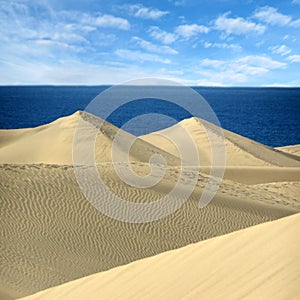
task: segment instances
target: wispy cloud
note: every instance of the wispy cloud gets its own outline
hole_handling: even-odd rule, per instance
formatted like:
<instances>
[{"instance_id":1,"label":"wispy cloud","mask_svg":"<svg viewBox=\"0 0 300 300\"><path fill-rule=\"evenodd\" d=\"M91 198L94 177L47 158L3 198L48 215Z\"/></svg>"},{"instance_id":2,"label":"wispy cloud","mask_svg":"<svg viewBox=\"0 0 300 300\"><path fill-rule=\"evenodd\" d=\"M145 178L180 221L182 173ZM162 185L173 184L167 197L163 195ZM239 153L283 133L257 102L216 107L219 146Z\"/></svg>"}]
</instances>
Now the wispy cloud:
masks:
<instances>
[{"instance_id":1,"label":"wispy cloud","mask_svg":"<svg viewBox=\"0 0 300 300\"><path fill-rule=\"evenodd\" d=\"M264 75L272 70L285 68L286 64L282 62L274 60L268 57L264 56L252 56L250 55L231 60L223 60L203 59L199 65L203 68L198 72L209 82L217 82L222 85L230 85L239 83L243 83L248 82L250 78Z\"/></svg>"},{"instance_id":2,"label":"wispy cloud","mask_svg":"<svg viewBox=\"0 0 300 300\"><path fill-rule=\"evenodd\" d=\"M246 63L249 65L253 66L262 67L270 69L277 69L284 68L286 65L287 64L276 60L274 60L266 56L253 55L249 55L238 59L237 62L240 63Z\"/></svg>"},{"instance_id":3,"label":"wispy cloud","mask_svg":"<svg viewBox=\"0 0 300 300\"><path fill-rule=\"evenodd\" d=\"M209 28L205 26L196 24L192 24L188 25L187 24L185 25L181 25L175 28L175 33L179 36L184 38L185 39L189 39L194 36L203 33L201 34L206 34L209 32Z\"/></svg>"},{"instance_id":4,"label":"wispy cloud","mask_svg":"<svg viewBox=\"0 0 300 300\"><path fill-rule=\"evenodd\" d=\"M300 55L292 55L288 57L288 60L294 63L297 62L295 63L300 63Z\"/></svg>"},{"instance_id":5,"label":"wispy cloud","mask_svg":"<svg viewBox=\"0 0 300 300\"><path fill-rule=\"evenodd\" d=\"M291 51L292 50L285 45L276 45L278 46L274 46L269 48L273 53L278 54L282 56L288 55Z\"/></svg>"},{"instance_id":6,"label":"wispy cloud","mask_svg":"<svg viewBox=\"0 0 300 300\"><path fill-rule=\"evenodd\" d=\"M127 20L123 18L117 17L110 15L103 15L94 19L94 23L93 21L92 24L101 27L108 27L115 28L123 30L128 30L130 29L130 25L128 21Z\"/></svg>"},{"instance_id":7,"label":"wispy cloud","mask_svg":"<svg viewBox=\"0 0 300 300\"><path fill-rule=\"evenodd\" d=\"M164 44L171 44L176 41L177 38L175 34L168 32L165 31L161 29L157 26L151 26L148 31L150 36L155 39L163 43Z\"/></svg>"},{"instance_id":8,"label":"wispy cloud","mask_svg":"<svg viewBox=\"0 0 300 300\"><path fill-rule=\"evenodd\" d=\"M251 33L263 34L265 32L266 28L265 26L245 19L241 17L233 18L229 17L230 13L231 12L228 12L218 17L214 22L214 28L218 30L223 31L228 35L234 34L237 35L241 35Z\"/></svg>"},{"instance_id":9,"label":"wispy cloud","mask_svg":"<svg viewBox=\"0 0 300 300\"><path fill-rule=\"evenodd\" d=\"M200 62L201 67L202 66L216 68L218 68L222 66L226 63L226 62L222 60L206 59L208 58L204 59Z\"/></svg>"},{"instance_id":10,"label":"wispy cloud","mask_svg":"<svg viewBox=\"0 0 300 300\"><path fill-rule=\"evenodd\" d=\"M236 51L241 51L242 49L242 47L240 45L236 44L220 43L214 43L206 41L205 43L204 41L204 48L213 48L226 49L230 49Z\"/></svg>"},{"instance_id":11,"label":"wispy cloud","mask_svg":"<svg viewBox=\"0 0 300 300\"><path fill-rule=\"evenodd\" d=\"M256 11L253 16L262 22L272 25L277 25L282 26L286 25L290 23L292 19L291 17L278 12L278 9L273 7L268 6L264 6L256 10Z\"/></svg>"},{"instance_id":12,"label":"wispy cloud","mask_svg":"<svg viewBox=\"0 0 300 300\"><path fill-rule=\"evenodd\" d=\"M168 0L168 2L176 6L184 6L186 4L186 0Z\"/></svg>"},{"instance_id":13,"label":"wispy cloud","mask_svg":"<svg viewBox=\"0 0 300 300\"><path fill-rule=\"evenodd\" d=\"M88 5L67 1L54 5L54 1L0 0L0 41L1 45L0 78L2 83L110 83L128 79L134 76L163 76L175 78L186 84L207 83L223 85L237 85L272 84L272 82L299 83L296 63L300 63L298 29L300 25L300 12L296 10L299 0L282 3L277 2L278 8L273 7L270 0L266 1L270 6L261 7L255 10L256 5L251 0L238 7L228 2L228 7L234 7L234 13L224 13L222 5L214 10L209 9L212 4L204 3L201 11L194 12L195 2L183 0L169 0L162 3L153 0L146 2L134 2L119 6L93 1Z\"/></svg>"},{"instance_id":14,"label":"wispy cloud","mask_svg":"<svg viewBox=\"0 0 300 300\"><path fill-rule=\"evenodd\" d=\"M169 54L173 55L178 54L178 52L170 47L169 46L161 45L157 45L143 39L138 37L133 37L132 40L136 42L137 45L147 51L156 53L165 54Z\"/></svg>"},{"instance_id":15,"label":"wispy cloud","mask_svg":"<svg viewBox=\"0 0 300 300\"><path fill-rule=\"evenodd\" d=\"M118 57L119 57L123 59L127 59L132 61L141 62L141 63L149 61L152 62L156 62L165 64L169 64L171 63L170 59L165 58L161 57L158 55L146 53L138 51L136 51L125 49L119 49L114 52Z\"/></svg>"},{"instance_id":16,"label":"wispy cloud","mask_svg":"<svg viewBox=\"0 0 300 300\"><path fill-rule=\"evenodd\" d=\"M174 32L167 32L161 29L157 26L151 26L148 31L149 35L156 40L159 41L164 44L171 44L175 42L177 40L181 38L185 40L189 40L191 38L200 34L206 34L209 32L209 28L203 25L193 24L186 24L184 25L180 25L176 27L175 28Z\"/></svg>"},{"instance_id":17,"label":"wispy cloud","mask_svg":"<svg viewBox=\"0 0 300 300\"><path fill-rule=\"evenodd\" d=\"M300 19L298 19L294 20L291 16L280 13L277 8L272 7L268 6L264 6L256 10L253 16L260 21L270 25L285 26L300 27Z\"/></svg>"},{"instance_id":18,"label":"wispy cloud","mask_svg":"<svg viewBox=\"0 0 300 300\"><path fill-rule=\"evenodd\" d=\"M169 14L169 12L167 11L163 11L155 8L147 7L146 7L141 4L135 4L133 5L129 5L129 7L128 7L131 14L136 17L146 19L151 19L155 20L160 18L165 15Z\"/></svg>"}]
</instances>

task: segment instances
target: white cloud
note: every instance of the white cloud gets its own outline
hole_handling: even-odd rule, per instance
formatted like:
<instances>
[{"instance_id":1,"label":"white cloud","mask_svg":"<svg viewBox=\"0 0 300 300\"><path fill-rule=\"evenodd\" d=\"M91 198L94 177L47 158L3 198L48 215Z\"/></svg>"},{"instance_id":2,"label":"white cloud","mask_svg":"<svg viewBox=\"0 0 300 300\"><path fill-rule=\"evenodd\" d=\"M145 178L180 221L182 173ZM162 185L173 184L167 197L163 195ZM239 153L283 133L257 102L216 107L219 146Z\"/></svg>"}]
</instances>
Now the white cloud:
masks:
<instances>
[{"instance_id":1,"label":"white cloud","mask_svg":"<svg viewBox=\"0 0 300 300\"><path fill-rule=\"evenodd\" d=\"M108 27L115 28L123 30L128 30L130 29L130 25L128 21L126 19L117 17L110 15L104 15L97 17L94 21L94 25L101 27Z\"/></svg>"},{"instance_id":2,"label":"white cloud","mask_svg":"<svg viewBox=\"0 0 300 300\"><path fill-rule=\"evenodd\" d=\"M273 60L270 58L266 56L253 55L249 55L241 58L237 60L237 63L245 63L249 65L257 67L261 67L271 69L277 69L284 68L286 65L287 64L279 61Z\"/></svg>"},{"instance_id":3,"label":"white cloud","mask_svg":"<svg viewBox=\"0 0 300 300\"><path fill-rule=\"evenodd\" d=\"M151 37L165 44L170 44L176 41L177 38L175 34L171 33L165 31L160 29L159 27L155 26L151 26L149 30L148 31Z\"/></svg>"},{"instance_id":4,"label":"white cloud","mask_svg":"<svg viewBox=\"0 0 300 300\"><path fill-rule=\"evenodd\" d=\"M88 33L96 30L96 27L94 26L92 26L79 24L70 23L72 24L68 23L70 24L65 24L64 26L65 30L70 31L78 31L76 32L80 31L86 33Z\"/></svg>"},{"instance_id":5,"label":"white cloud","mask_svg":"<svg viewBox=\"0 0 300 300\"><path fill-rule=\"evenodd\" d=\"M200 63L201 66L216 68L218 68L224 65L226 62L222 60L205 59L203 59Z\"/></svg>"},{"instance_id":6,"label":"white cloud","mask_svg":"<svg viewBox=\"0 0 300 300\"><path fill-rule=\"evenodd\" d=\"M184 6L186 1L187 0L168 0L168 2L176 6Z\"/></svg>"},{"instance_id":7,"label":"white cloud","mask_svg":"<svg viewBox=\"0 0 300 300\"><path fill-rule=\"evenodd\" d=\"M277 8L266 6L265 6L256 10L255 14L254 12L254 17L263 22L272 25L277 25L282 26L287 25L291 22L292 18L290 16L279 13Z\"/></svg>"},{"instance_id":8,"label":"white cloud","mask_svg":"<svg viewBox=\"0 0 300 300\"><path fill-rule=\"evenodd\" d=\"M214 22L215 29L222 31L223 31L228 35L233 34L240 35L249 33L253 32L259 34L261 34L265 32L266 28L264 25L258 24L240 17L234 18L232 18L228 17L230 13L225 13L217 18Z\"/></svg>"},{"instance_id":9,"label":"white cloud","mask_svg":"<svg viewBox=\"0 0 300 300\"><path fill-rule=\"evenodd\" d=\"M178 54L178 52L170 47L168 46L162 45L164 46L158 45L156 45L150 42L145 40L138 37L133 37L132 40L136 42L138 46L148 51L158 53L165 54L169 54L173 55Z\"/></svg>"},{"instance_id":10,"label":"white cloud","mask_svg":"<svg viewBox=\"0 0 300 300\"><path fill-rule=\"evenodd\" d=\"M288 60L292 62L296 62L299 63L300 61L300 55L292 55L288 57Z\"/></svg>"},{"instance_id":11,"label":"white cloud","mask_svg":"<svg viewBox=\"0 0 300 300\"><path fill-rule=\"evenodd\" d=\"M219 69L220 71L234 73L238 76L253 75L260 75L268 72L268 69L264 67L260 66L258 66L254 63L255 64L249 63L247 63L244 58L243 58L231 61L217 60L205 59L200 62L200 65L203 66L215 69Z\"/></svg>"},{"instance_id":12,"label":"white cloud","mask_svg":"<svg viewBox=\"0 0 300 300\"><path fill-rule=\"evenodd\" d=\"M248 77L246 74L240 73L237 72L228 68L222 67L224 68L209 69L205 68L204 70L200 70L198 73L202 77L200 82L207 82L208 86L210 82L212 85L227 86L232 86L236 84L240 84L244 83L248 81Z\"/></svg>"},{"instance_id":13,"label":"white cloud","mask_svg":"<svg viewBox=\"0 0 300 300\"><path fill-rule=\"evenodd\" d=\"M204 33L205 34L209 32L209 28L205 26L201 25L193 24L189 24L191 25L180 25L176 27L174 33L167 32L163 30L156 26L151 26L148 31L150 36L155 39L165 44L170 44L174 42L179 38L181 37L187 40L196 35L200 33Z\"/></svg>"},{"instance_id":14,"label":"white cloud","mask_svg":"<svg viewBox=\"0 0 300 300\"><path fill-rule=\"evenodd\" d=\"M299 19L292 21L290 24L291 26L296 27L300 27L300 19Z\"/></svg>"},{"instance_id":15,"label":"white cloud","mask_svg":"<svg viewBox=\"0 0 300 300\"><path fill-rule=\"evenodd\" d=\"M85 48L83 47L78 46L69 44L68 43L57 40L45 39L36 39L38 40L34 40L34 46L39 46L41 51L42 50L41 48L44 47L49 50L55 51L62 50L69 50L77 52L81 52L85 51Z\"/></svg>"},{"instance_id":16,"label":"white cloud","mask_svg":"<svg viewBox=\"0 0 300 300\"><path fill-rule=\"evenodd\" d=\"M51 39L57 41L63 41L69 43L84 43L88 44L89 43L87 39L82 36L78 34L66 32L62 32L60 33L56 32L51 36L50 34Z\"/></svg>"},{"instance_id":17,"label":"white cloud","mask_svg":"<svg viewBox=\"0 0 300 300\"><path fill-rule=\"evenodd\" d=\"M293 4L300 4L300 0L293 0L292 3Z\"/></svg>"},{"instance_id":18,"label":"white cloud","mask_svg":"<svg viewBox=\"0 0 300 300\"><path fill-rule=\"evenodd\" d=\"M160 18L165 15L170 13L168 11L164 11L153 8L146 7L140 4L136 4L134 5L130 5L129 8L130 12L136 17L146 19L151 19L155 20Z\"/></svg>"},{"instance_id":19,"label":"white cloud","mask_svg":"<svg viewBox=\"0 0 300 300\"><path fill-rule=\"evenodd\" d=\"M171 62L169 59L163 58L159 56L154 54L144 53L139 51L135 51L124 49L119 49L114 52L118 57L119 57L123 59L127 59L129 60L139 62L143 62L141 63L148 61L162 63L166 64L170 64Z\"/></svg>"},{"instance_id":20,"label":"white cloud","mask_svg":"<svg viewBox=\"0 0 300 300\"><path fill-rule=\"evenodd\" d=\"M276 46L268 48L273 52L273 53L278 54L282 56L288 55L291 51L291 49L290 49L285 45L278 45Z\"/></svg>"},{"instance_id":21,"label":"white cloud","mask_svg":"<svg viewBox=\"0 0 300 300\"><path fill-rule=\"evenodd\" d=\"M274 69L280 69L284 68L287 64L277 61L271 59L271 58L264 56L247 56L232 60L223 60L203 59L199 64L201 68L197 73L204 77L203 80L210 82L217 82L220 84L228 85L241 84L248 82L252 78L256 78L265 74L269 72Z\"/></svg>"},{"instance_id":22,"label":"white cloud","mask_svg":"<svg viewBox=\"0 0 300 300\"><path fill-rule=\"evenodd\" d=\"M153 76L153 74L143 68L138 68L132 64L128 64L123 66L109 66L105 65L105 61L103 64L96 64L82 63L77 60L69 60L53 65L39 61L34 61L27 59L17 61L17 63L13 65L5 61L0 61L1 69L5 68L7 72L0 75L1 82L8 84L56 84L60 85L79 84L91 84L95 85L104 84L116 84L136 78L144 78Z\"/></svg>"},{"instance_id":23,"label":"white cloud","mask_svg":"<svg viewBox=\"0 0 300 300\"><path fill-rule=\"evenodd\" d=\"M226 49L230 49L235 51L239 51L243 49L242 48L240 45L236 44L221 43L217 43L207 42L208 41L204 42L204 48L213 48Z\"/></svg>"},{"instance_id":24,"label":"white cloud","mask_svg":"<svg viewBox=\"0 0 300 300\"><path fill-rule=\"evenodd\" d=\"M300 19L293 20L291 16L280 13L277 8L266 6L256 10L254 14L254 17L267 24L273 25L284 26L300 27Z\"/></svg>"},{"instance_id":25,"label":"white cloud","mask_svg":"<svg viewBox=\"0 0 300 300\"><path fill-rule=\"evenodd\" d=\"M159 74L163 74L168 76L172 75L170 76L180 76L184 75L184 71L182 70L171 70L167 68L160 68L159 70Z\"/></svg>"},{"instance_id":26,"label":"white cloud","mask_svg":"<svg viewBox=\"0 0 300 300\"><path fill-rule=\"evenodd\" d=\"M191 37L201 33L207 34L209 32L209 28L205 26L201 25L193 24L189 24L191 25L181 25L175 28L175 33L182 37L186 39L190 39Z\"/></svg>"},{"instance_id":27,"label":"white cloud","mask_svg":"<svg viewBox=\"0 0 300 300\"><path fill-rule=\"evenodd\" d=\"M261 66L254 66L246 64L238 64L234 66L234 71L239 74L249 75L254 76L260 76L264 74L269 72L269 69Z\"/></svg>"},{"instance_id":28,"label":"white cloud","mask_svg":"<svg viewBox=\"0 0 300 300\"><path fill-rule=\"evenodd\" d=\"M292 28L281 36L277 36L277 42L271 45L276 47L268 49L266 45L274 35L274 31L264 37L265 45L260 50L251 44L252 40L241 40L241 45L248 42L247 50L267 52L276 51L284 57L283 62L274 60L265 56L253 56L230 60L202 60L196 67L197 57L191 55L191 48L195 43L184 43L183 40L204 34L201 38L196 41L200 47L207 47L206 51L218 49L221 59L230 51L220 51L224 49L238 50L242 48L237 42L219 41L214 39L220 32L212 32L212 36L204 35L208 31L218 29L212 24L204 26L188 23L177 16L178 28L167 20L151 21L159 15L151 14L152 20L146 22L142 19L119 17L116 12L112 15L102 14L100 5L100 12L89 10L84 13L80 11L49 11L43 7L45 1L40 2L19 0L7 1L0 0L0 6L1 78L2 82L11 83L85 83L96 84L117 82L129 79L133 77L163 76L174 77L178 76L178 80L187 84L208 83L215 85L228 84L226 85L271 83L275 81L290 82L291 78L297 78L296 69L292 67L292 62L300 62L300 55L291 55L287 49L281 48L282 44L290 45L297 37ZM222 17L228 24L218 24L222 28L222 33L242 34L250 32L258 33L268 27L255 19L236 18L231 15L226 14ZM134 27L136 37L132 38L132 34L119 30L129 30L130 26ZM297 26L299 20L291 19L287 26ZM139 18L146 18L145 11L139 10ZM287 33L290 44L282 40ZM280 72L286 65L291 67L286 71ZM149 23L165 27L152 26L148 29ZM180 49L181 55L177 54L176 48ZM199 69L202 76L197 76ZM134 25L130 24L131 20L135 21ZM177 63L172 64L175 57ZM128 12L128 5L124 9ZM176 66L180 70L173 70ZM161 30L168 27L167 31ZM177 46L175 41L180 41ZM182 14L180 10L175 12ZM201 50L197 56L201 56ZM273 27L269 26L270 32Z\"/></svg>"}]
</instances>

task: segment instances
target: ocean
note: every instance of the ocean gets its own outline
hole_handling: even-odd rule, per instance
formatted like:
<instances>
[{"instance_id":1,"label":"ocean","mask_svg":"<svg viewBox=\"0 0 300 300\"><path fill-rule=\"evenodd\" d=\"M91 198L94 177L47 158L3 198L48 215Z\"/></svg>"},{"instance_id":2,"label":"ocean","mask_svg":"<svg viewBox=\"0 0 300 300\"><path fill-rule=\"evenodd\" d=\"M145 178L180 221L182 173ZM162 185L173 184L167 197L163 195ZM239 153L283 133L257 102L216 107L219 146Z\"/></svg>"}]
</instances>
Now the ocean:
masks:
<instances>
[{"instance_id":1,"label":"ocean","mask_svg":"<svg viewBox=\"0 0 300 300\"><path fill-rule=\"evenodd\" d=\"M213 110L223 128L234 132L259 142L272 147L300 144L300 88L228 88L194 87L195 91L202 95ZM48 123L60 117L69 115L78 110L84 110L93 98L109 87L107 86L0 86L0 107L1 111L0 124L0 129L11 129L33 127ZM149 112L170 115L178 121L191 116L188 112L178 110L178 108L158 99L143 99L143 102L135 101L124 109L119 109L108 118L109 121L119 127L134 117ZM159 118L159 121L141 122L140 126L136 126L135 122L128 123L123 129L137 135L144 134L167 127L175 123L175 121L167 118ZM169 87L168 93L172 99L172 93L176 93L176 88ZM103 108L106 101L111 101L104 99Z\"/></svg>"}]
</instances>

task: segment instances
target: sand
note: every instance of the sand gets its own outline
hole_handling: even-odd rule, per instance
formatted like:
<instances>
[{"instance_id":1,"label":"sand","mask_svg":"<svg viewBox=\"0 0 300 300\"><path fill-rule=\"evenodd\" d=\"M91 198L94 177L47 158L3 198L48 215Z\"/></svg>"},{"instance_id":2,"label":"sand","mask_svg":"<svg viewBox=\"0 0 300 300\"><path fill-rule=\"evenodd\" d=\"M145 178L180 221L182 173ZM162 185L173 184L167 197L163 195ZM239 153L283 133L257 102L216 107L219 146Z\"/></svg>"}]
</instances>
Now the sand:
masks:
<instances>
[{"instance_id":1,"label":"sand","mask_svg":"<svg viewBox=\"0 0 300 300\"><path fill-rule=\"evenodd\" d=\"M93 131L98 125L100 119L90 114L78 111L72 115L60 118L48 124L30 129L0 130L0 163L29 164L43 163L46 164L73 165L72 155L73 139L78 122L81 121L82 129L82 134L78 141L77 147L84 150L86 144L93 142ZM111 152L112 142L117 132L120 131L122 136L126 139L135 138L130 134L121 130L109 123L104 123L97 136L95 148L95 154L97 163L111 162ZM138 139L135 143L131 153L131 159L134 161L147 161L152 154L160 151L167 160L169 164L178 165L178 159L169 154L157 149L157 147L148 143ZM119 152L123 152L122 145L116 145L120 147Z\"/></svg>"},{"instance_id":2,"label":"sand","mask_svg":"<svg viewBox=\"0 0 300 300\"><path fill-rule=\"evenodd\" d=\"M178 194L189 188L195 179L197 184L191 196L177 211L159 220L147 223L128 223L115 220L101 213L86 199L78 185L72 164L72 150L73 138L78 121L83 121L85 133L78 141L83 150L85 145L91 142L89 134L98 123L97 117L78 112L70 116L61 118L49 124L32 129L0 130L0 202L1 208L0 231L1 248L0 261L0 292L13 298L22 297L89 275L119 267L138 260L158 255L163 252L181 248L197 242L200 248L203 241L262 223L279 219L300 212L299 190L300 184L299 161L297 157L262 145L232 133L226 132L227 155L229 159L226 168L225 177L218 192L209 205L202 209L197 205L208 180L209 165L205 165L195 172L185 172L184 184ZM173 188L181 171L180 160L175 150L155 133L137 139L130 152L130 165L137 173L145 175L149 172L148 159L154 153L162 155L166 160L168 167L156 166L158 171L165 170L165 175L159 184L143 189L130 186L121 181L114 169L110 156L112 142L119 129L107 122L97 137L95 145L95 153L98 171L111 191L129 201L148 203L160 199ZM203 142L203 134L201 122L193 118L182 122L183 126L187 127L197 145ZM98 183L94 181L88 185L99 199L111 199L111 192L107 191L99 193L92 188ZM77 166L88 179L92 171L92 166ZM210 162L209 152L204 146L198 149L207 158L205 164ZM258 267L257 276L269 276L268 270L264 273ZM121 135L126 139L132 139L131 134L121 131ZM120 153L125 151L122 142L116 150ZM125 168L129 163L121 160L117 164ZM176 135L177 130L175 126L167 130ZM219 254L228 252L215 248ZM210 292L217 293L217 289L209 288ZM175 261L174 267L183 267ZM169 276L175 276L171 268ZM227 249L225 243L220 249ZM136 286L136 296L140 292ZM166 288L166 300L169 292ZM293 290L287 289L286 294ZM253 284L259 283L253 279ZM208 285L213 286L212 280Z\"/></svg>"},{"instance_id":3,"label":"sand","mask_svg":"<svg viewBox=\"0 0 300 300\"><path fill-rule=\"evenodd\" d=\"M254 141L223 129L226 147L226 166L269 166L292 167L300 167L300 161L298 157L266 146ZM211 153L209 141L207 137L206 131L213 131L215 126L197 118L193 117L182 121L175 125L169 128L140 137L144 140L156 145L167 152L172 154L178 157L178 152L176 149L175 145L170 142L173 136L179 136L181 132L181 128L185 129L190 135L197 145L200 156L202 166L211 166ZM185 143L185 137L181 141L179 137L177 145L181 143Z\"/></svg>"},{"instance_id":4,"label":"sand","mask_svg":"<svg viewBox=\"0 0 300 300\"><path fill-rule=\"evenodd\" d=\"M259 225L171 251L124 266L77 280L36 294L22 299L30 300L39 299L45 300L50 299L160 299L298 299L300 288L300 241L297 237L300 233L300 213L292 216Z\"/></svg>"},{"instance_id":5,"label":"sand","mask_svg":"<svg viewBox=\"0 0 300 300\"><path fill-rule=\"evenodd\" d=\"M300 156L300 145L292 145L290 146L279 147L275 148L286 153L289 153L293 155Z\"/></svg>"}]
</instances>

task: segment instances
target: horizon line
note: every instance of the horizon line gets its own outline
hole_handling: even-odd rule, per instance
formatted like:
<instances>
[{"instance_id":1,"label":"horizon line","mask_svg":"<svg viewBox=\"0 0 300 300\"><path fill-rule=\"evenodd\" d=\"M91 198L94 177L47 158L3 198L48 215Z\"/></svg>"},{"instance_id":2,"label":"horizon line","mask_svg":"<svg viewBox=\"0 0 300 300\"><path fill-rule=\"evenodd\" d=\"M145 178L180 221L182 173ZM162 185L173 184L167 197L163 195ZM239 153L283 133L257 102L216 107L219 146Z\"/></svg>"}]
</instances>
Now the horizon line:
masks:
<instances>
[{"instance_id":1,"label":"horizon line","mask_svg":"<svg viewBox=\"0 0 300 300\"><path fill-rule=\"evenodd\" d=\"M300 86L277 85L263 85L257 86L251 85L247 86L247 85L243 86L235 85L229 86L231 85L186 85L182 84L174 85L169 84L171 85L152 84L146 85L114 84L108 84L104 83L98 84L64 84L66 83L58 84L50 84L44 83L46 84L0 84L0 87L103 87L122 86L141 87L145 86L164 87L180 87L203 88L300 88Z\"/></svg>"}]
</instances>

